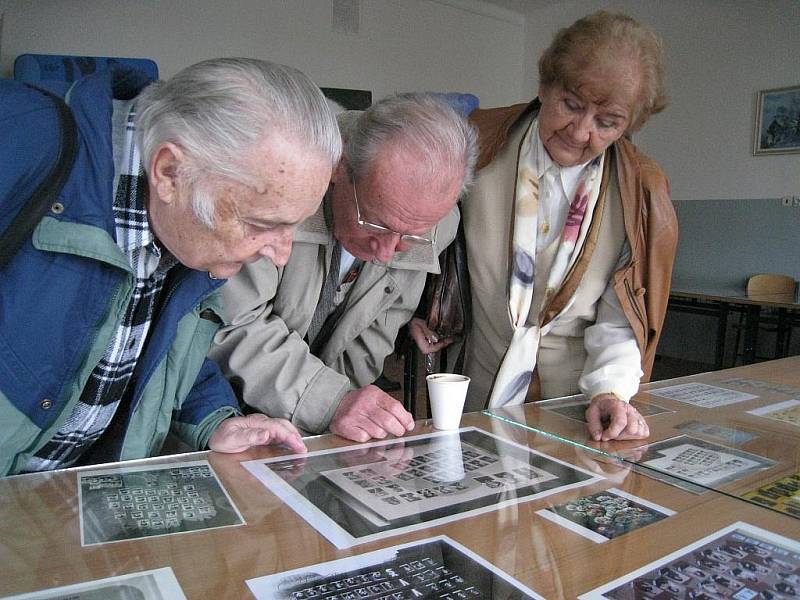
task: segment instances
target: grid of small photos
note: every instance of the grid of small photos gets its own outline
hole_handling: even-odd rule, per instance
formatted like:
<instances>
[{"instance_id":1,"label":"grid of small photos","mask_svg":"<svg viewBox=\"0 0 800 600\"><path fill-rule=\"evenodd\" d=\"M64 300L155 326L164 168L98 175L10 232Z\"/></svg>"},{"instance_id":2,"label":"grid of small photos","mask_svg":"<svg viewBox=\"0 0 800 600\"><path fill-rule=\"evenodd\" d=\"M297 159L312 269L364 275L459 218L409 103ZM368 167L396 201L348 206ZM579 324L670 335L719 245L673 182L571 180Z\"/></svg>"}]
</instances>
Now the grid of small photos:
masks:
<instances>
[{"instance_id":1,"label":"grid of small photos","mask_svg":"<svg viewBox=\"0 0 800 600\"><path fill-rule=\"evenodd\" d=\"M257 600L411 600L417 598L452 600L468 599L525 600L542 599L539 595L465 547L445 536L439 536L355 556L249 580L247 584Z\"/></svg>"},{"instance_id":2,"label":"grid of small photos","mask_svg":"<svg viewBox=\"0 0 800 600\"><path fill-rule=\"evenodd\" d=\"M623 600L682 598L702 600L716 600L728 597L735 600L782 599L797 597L800 593L800 543L742 522L738 522L581 596L579 600L595 600L600 599Z\"/></svg>"},{"instance_id":3,"label":"grid of small photos","mask_svg":"<svg viewBox=\"0 0 800 600\"><path fill-rule=\"evenodd\" d=\"M78 472L82 546L215 528L243 525L244 520L207 461L192 461L159 466L124 467Z\"/></svg>"},{"instance_id":4,"label":"grid of small photos","mask_svg":"<svg viewBox=\"0 0 800 600\"><path fill-rule=\"evenodd\" d=\"M448 522L596 482L599 476L529 448L498 437L473 427L451 432L442 432L271 459L250 461L243 463L257 478L338 548L347 548L357 544Z\"/></svg>"}]
</instances>

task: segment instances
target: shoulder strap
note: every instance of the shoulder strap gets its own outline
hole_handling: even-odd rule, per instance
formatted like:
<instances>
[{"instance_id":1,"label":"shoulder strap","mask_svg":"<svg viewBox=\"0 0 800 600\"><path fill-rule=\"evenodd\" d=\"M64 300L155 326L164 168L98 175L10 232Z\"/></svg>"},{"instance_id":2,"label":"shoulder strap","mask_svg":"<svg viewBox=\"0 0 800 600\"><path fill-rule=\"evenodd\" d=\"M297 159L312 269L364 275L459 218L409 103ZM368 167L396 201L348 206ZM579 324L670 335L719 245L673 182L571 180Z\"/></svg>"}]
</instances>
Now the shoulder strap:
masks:
<instances>
[{"instance_id":1,"label":"shoulder strap","mask_svg":"<svg viewBox=\"0 0 800 600\"><path fill-rule=\"evenodd\" d=\"M0 269L4 268L46 213L50 205L59 193L71 171L77 152L77 127L71 111L61 98L43 89L28 85L32 88L49 97L57 107L61 134L58 156L50 172L39 185L28 200L24 203L0 240Z\"/></svg>"}]
</instances>

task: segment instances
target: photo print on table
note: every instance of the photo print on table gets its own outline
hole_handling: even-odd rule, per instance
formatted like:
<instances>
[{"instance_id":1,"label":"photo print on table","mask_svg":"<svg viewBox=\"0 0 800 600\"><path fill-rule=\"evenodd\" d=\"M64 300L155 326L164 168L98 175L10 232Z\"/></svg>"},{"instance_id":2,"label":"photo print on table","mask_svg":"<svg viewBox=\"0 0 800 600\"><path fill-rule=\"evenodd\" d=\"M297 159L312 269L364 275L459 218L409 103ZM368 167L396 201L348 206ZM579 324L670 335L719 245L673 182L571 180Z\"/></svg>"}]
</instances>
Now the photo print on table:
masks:
<instances>
[{"instance_id":1,"label":"photo print on table","mask_svg":"<svg viewBox=\"0 0 800 600\"><path fill-rule=\"evenodd\" d=\"M245 581L257 600L274 600L393 599L434 598L453 599L531 600L544 598L465 547L446 536L438 536L375 551Z\"/></svg>"},{"instance_id":2,"label":"photo print on table","mask_svg":"<svg viewBox=\"0 0 800 600\"><path fill-rule=\"evenodd\" d=\"M800 472L789 476L782 478L760 487L756 490L745 494L741 497L748 500L784 513L795 518L800 518Z\"/></svg>"},{"instance_id":3,"label":"photo print on table","mask_svg":"<svg viewBox=\"0 0 800 600\"><path fill-rule=\"evenodd\" d=\"M474 427L469 427L450 432L439 432L281 457L243 462L244 467L338 548L344 548L394 535L445 523L596 482L602 478L593 473Z\"/></svg>"},{"instance_id":4,"label":"photo print on table","mask_svg":"<svg viewBox=\"0 0 800 600\"><path fill-rule=\"evenodd\" d=\"M774 420L791 425L795 427L800 427L800 400L794 399L770 405L747 411L750 414L761 417Z\"/></svg>"},{"instance_id":5,"label":"photo print on table","mask_svg":"<svg viewBox=\"0 0 800 600\"><path fill-rule=\"evenodd\" d=\"M597 543L603 543L674 515L675 511L614 488L586 496L580 497L565 503L537 511L539 515Z\"/></svg>"},{"instance_id":6,"label":"photo print on table","mask_svg":"<svg viewBox=\"0 0 800 600\"><path fill-rule=\"evenodd\" d=\"M710 489L714 489L726 483L744 478L774 465L775 461L758 455L686 435L681 435L647 445L643 455L641 446L631 451L635 464L632 470L696 494L701 494Z\"/></svg>"},{"instance_id":7,"label":"photo print on table","mask_svg":"<svg viewBox=\"0 0 800 600\"><path fill-rule=\"evenodd\" d=\"M654 389L650 388L642 390L648 394L673 400L703 408L714 408L759 398L756 395L697 382L693 382Z\"/></svg>"},{"instance_id":8,"label":"photo print on table","mask_svg":"<svg viewBox=\"0 0 800 600\"><path fill-rule=\"evenodd\" d=\"M78 481L81 527L81 542L83 546L216 528L242 525L246 523L207 461L203 460L166 464L96 470L78 473Z\"/></svg>"},{"instance_id":9,"label":"photo print on table","mask_svg":"<svg viewBox=\"0 0 800 600\"><path fill-rule=\"evenodd\" d=\"M692 420L677 425L673 428L683 433L698 435L712 438L720 440L724 443L739 446L749 442L759 437L755 434L738 429Z\"/></svg>"},{"instance_id":10,"label":"photo print on table","mask_svg":"<svg viewBox=\"0 0 800 600\"><path fill-rule=\"evenodd\" d=\"M775 598L775 600L800 596L800 542L742 522L737 522L626 575L580 596L578 600L629 600L671 598L683 598L717 600L724 598L738 600Z\"/></svg>"},{"instance_id":11,"label":"photo print on table","mask_svg":"<svg viewBox=\"0 0 800 600\"><path fill-rule=\"evenodd\" d=\"M557 413L570 419L586 423L585 412L591 401L582 396L578 399L562 400L551 402L545 402L541 403L541 408L547 411ZM666 413L675 412L659 405L648 403L644 403L637 400L631 400L630 405L637 409L642 416L645 417Z\"/></svg>"},{"instance_id":12,"label":"photo print on table","mask_svg":"<svg viewBox=\"0 0 800 600\"><path fill-rule=\"evenodd\" d=\"M187 600L171 568L163 568L117 576L28 593L6 597L2 600Z\"/></svg>"},{"instance_id":13,"label":"photo print on table","mask_svg":"<svg viewBox=\"0 0 800 600\"><path fill-rule=\"evenodd\" d=\"M787 385L746 378L733 377L720 380L718 384L740 388L747 390L753 390L760 393L778 393L786 395L790 397L800 397L800 388Z\"/></svg>"}]
</instances>

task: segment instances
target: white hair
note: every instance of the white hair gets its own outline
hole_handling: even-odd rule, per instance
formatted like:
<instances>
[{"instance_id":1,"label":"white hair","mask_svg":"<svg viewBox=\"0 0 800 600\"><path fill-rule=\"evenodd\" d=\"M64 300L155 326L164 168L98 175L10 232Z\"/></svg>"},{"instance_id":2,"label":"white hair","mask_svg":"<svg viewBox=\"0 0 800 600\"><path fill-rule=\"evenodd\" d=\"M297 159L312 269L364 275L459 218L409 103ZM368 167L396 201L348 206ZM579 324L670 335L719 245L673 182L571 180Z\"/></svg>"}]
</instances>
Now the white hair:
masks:
<instances>
[{"instance_id":1,"label":"white hair","mask_svg":"<svg viewBox=\"0 0 800 600\"><path fill-rule=\"evenodd\" d=\"M443 173L460 173L462 177L462 193L468 188L472 180L478 153L477 133L474 127L440 95L431 93L404 93L388 97L371 106L357 117L351 114L339 115L339 120L345 140L344 154L351 174L357 182L369 173L378 154L386 143L397 142L414 151L422 158L426 159L427 177L440 178Z\"/></svg>"},{"instance_id":2,"label":"white hair","mask_svg":"<svg viewBox=\"0 0 800 600\"><path fill-rule=\"evenodd\" d=\"M257 146L275 132L307 145L308 150L329 158L332 166L338 162L341 152L341 138L335 118L321 91L306 75L294 68L262 60L243 58L220 58L201 62L184 69L168 81L151 84L136 99L136 135L144 166L148 168L158 147L167 141L181 147L186 156L180 172L193 187L193 206L196 217L210 228L214 225L215 205L209 179L228 178L246 185L255 185L247 163Z\"/></svg>"}]
</instances>

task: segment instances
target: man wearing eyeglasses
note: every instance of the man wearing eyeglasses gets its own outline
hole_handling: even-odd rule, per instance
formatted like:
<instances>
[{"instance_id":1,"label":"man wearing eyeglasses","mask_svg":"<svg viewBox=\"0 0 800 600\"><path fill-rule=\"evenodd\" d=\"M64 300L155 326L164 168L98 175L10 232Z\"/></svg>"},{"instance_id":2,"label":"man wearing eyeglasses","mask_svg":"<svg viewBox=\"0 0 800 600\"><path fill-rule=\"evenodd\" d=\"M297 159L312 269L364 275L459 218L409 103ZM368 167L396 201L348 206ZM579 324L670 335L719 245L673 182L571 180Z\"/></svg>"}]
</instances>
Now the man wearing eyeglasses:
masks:
<instances>
[{"instance_id":1,"label":"man wearing eyeglasses","mask_svg":"<svg viewBox=\"0 0 800 600\"><path fill-rule=\"evenodd\" d=\"M428 272L439 272L438 254L454 239L458 221L457 200L471 181L478 145L473 127L440 96L431 94L401 94L382 100L362 113L350 111L338 115L345 149L319 211L298 227L288 264L281 269L267 258L248 265L223 287L226 322L218 334L211 353L245 404L272 417L284 417L306 432L319 433L327 430L357 442L403 435L414 427L413 417L402 404L372 384L381 374L385 357L393 351L397 331L414 316Z\"/></svg>"}]
</instances>

